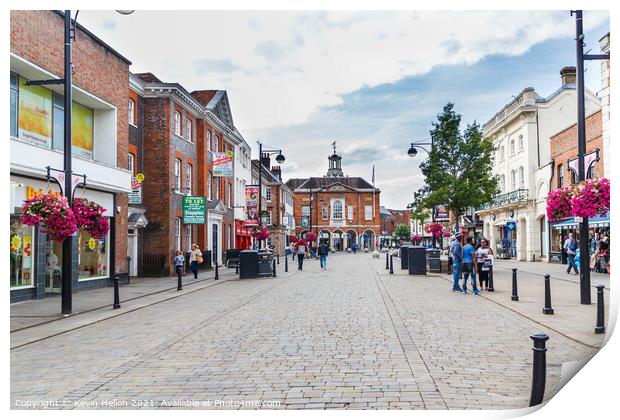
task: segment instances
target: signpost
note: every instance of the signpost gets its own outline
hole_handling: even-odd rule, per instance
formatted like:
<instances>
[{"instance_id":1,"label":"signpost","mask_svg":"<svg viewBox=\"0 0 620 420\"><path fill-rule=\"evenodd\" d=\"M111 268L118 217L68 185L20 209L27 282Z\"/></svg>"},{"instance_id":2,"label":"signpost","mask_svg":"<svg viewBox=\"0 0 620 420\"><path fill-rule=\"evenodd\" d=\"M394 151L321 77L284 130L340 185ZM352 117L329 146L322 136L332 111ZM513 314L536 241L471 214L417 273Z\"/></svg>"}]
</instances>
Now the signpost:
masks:
<instances>
[{"instance_id":1,"label":"signpost","mask_svg":"<svg viewBox=\"0 0 620 420\"><path fill-rule=\"evenodd\" d=\"M206 198L203 196L183 196L182 211L183 224L206 224Z\"/></svg>"},{"instance_id":2,"label":"signpost","mask_svg":"<svg viewBox=\"0 0 620 420\"><path fill-rule=\"evenodd\" d=\"M448 209L444 206L443 205L439 205L434 208L434 216L433 221L449 221L449 213Z\"/></svg>"}]
</instances>

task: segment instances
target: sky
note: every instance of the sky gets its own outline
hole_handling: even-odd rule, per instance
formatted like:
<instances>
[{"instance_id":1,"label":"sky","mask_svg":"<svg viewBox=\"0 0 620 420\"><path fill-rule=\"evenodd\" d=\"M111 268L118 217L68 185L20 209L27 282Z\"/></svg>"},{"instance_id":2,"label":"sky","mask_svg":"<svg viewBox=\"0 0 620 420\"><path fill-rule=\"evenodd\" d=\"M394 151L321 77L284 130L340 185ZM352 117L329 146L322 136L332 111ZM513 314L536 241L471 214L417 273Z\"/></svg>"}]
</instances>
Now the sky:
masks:
<instances>
[{"instance_id":1,"label":"sky","mask_svg":"<svg viewBox=\"0 0 620 420\"><path fill-rule=\"evenodd\" d=\"M112 11L80 11L79 22L132 61L131 72L152 72L163 81L179 83L189 90L206 89L227 89L235 124L257 157L257 140L269 147L282 149L287 161L282 166L284 178L325 175L332 142L336 141L345 174L370 179L375 164L376 186L381 189L381 204L389 208L404 209L423 182L419 167L426 153L411 158L406 154L410 141L428 139L431 124L447 102L455 102L455 111L463 115L463 126L474 121L483 124L526 87L532 86L544 98L560 87L560 68L575 64L574 19L568 11L380 12L299 12L137 11L125 17ZM585 49L598 54L598 39L609 31L609 13L584 11ZM596 93L600 88L600 63L590 61L586 66L586 87Z\"/></svg>"}]
</instances>

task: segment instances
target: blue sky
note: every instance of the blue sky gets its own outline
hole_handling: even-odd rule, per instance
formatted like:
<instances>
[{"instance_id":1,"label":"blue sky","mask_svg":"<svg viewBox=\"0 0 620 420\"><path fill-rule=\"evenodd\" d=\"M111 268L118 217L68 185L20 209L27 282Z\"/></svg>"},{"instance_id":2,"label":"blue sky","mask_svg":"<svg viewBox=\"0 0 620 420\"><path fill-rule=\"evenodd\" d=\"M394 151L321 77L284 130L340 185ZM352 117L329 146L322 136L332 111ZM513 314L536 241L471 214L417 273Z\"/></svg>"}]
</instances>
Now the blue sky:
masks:
<instances>
[{"instance_id":1,"label":"blue sky","mask_svg":"<svg viewBox=\"0 0 620 420\"><path fill-rule=\"evenodd\" d=\"M133 72L152 72L165 81L179 83L189 90L204 89L223 89L228 91L235 124L255 153L257 139L271 147L282 148L287 159L283 167L283 178L324 175L331 142L337 140L346 174L370 179L374 162L383 204L391 208L404 208L423 181L418 166L424 155L411 159L405 154L410 141L428 137L431 122L448 101L454 102L465 123L476 120L482 124L526 87L534 87L541 96L548 96L560 86L559 68L575 64L574 19L568 11L456 11L347 12L333 11L300 12L296 11L138 11L128 16L121 16L111 11L84 11L80 13L80 22L131 60ZM598 53L598 39L609 31L609 14L603 11L591 12L585 11L586 44ZM587 86L596 93L600 82L599 63L588 64Z\"/></svg>"}]
</instances>

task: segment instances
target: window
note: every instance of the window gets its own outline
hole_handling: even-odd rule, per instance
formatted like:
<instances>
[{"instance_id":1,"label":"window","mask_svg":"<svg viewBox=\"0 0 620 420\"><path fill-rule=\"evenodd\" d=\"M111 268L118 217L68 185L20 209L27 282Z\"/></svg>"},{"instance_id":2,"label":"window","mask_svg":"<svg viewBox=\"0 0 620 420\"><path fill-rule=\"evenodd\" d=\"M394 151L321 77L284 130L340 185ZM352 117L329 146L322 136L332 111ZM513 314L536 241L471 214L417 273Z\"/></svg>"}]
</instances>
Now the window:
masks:
<instances>
[{"instance_id":1,"label":"window","mask_svg":"<svg viewBox=\"0 0 620 420\"><path fill-rule=\"evenodd\" d=\"M213 199L220 199L220 196L219 191L220 193L219 187L220 183L218 178L214 178L213 183Z\"/></svg>"},{"instance_id":2,"label":"window","mask_svg":"<svg viewBox=\"0 0 620 420\"><path fill-rule=\"evenodd\" d=\"M174 164L174 183L175 189L177 193L181 193L181 164L182 164L180 159L175 159Z\"/></svg>"},{"instance_id":3,"label":"window","mask_svg":"<svg viewBox=\"0 0 620 420\"><path fill-rule=\"evenodd\" d=\"M511 170L511 191L517 190L516 189L516 172L515 170Z\"/></svg>"},{"instance_id":4,"label":"window","mask_svg":"<svg viewBox=\"0 0 620 420\"><path fill-rule=\"evenodd\" d=\"M500 149L500 162L503 162L505 159L505 147L502 145Z\"/></svg>"},{"instance_id":5,"label":"window","mask_svg":"<svg viewBox=\"0 0 620 420\"><path fill-rule=\"evenodd\" d=\"M231 188L230 183L226 183L226 192L225 190L226 198L226 205L227 207L231 207Z\"/></svg>"},{"instance_id":6,"label":"window","mask_svg":"<svg viewBox=\"0 0 620 420\"><path fill-rule=\"evenodd\" d=\"M506 191L506 184L505 175L502 174L500 177L500 192L505 193Z\"/></svg>"},{"instance_id":7,"label":"window","mask_svg":"<svg viewBox=\"0 0 620 420\"><path fill-rule=\"evenodd\" d=\"M571 177L571 184L576 184L577 182L577 174L574 170L570 170L569 168L569 172Z\"/></svg>"},{"instance_id":8,"label":"window","mask_svg":"<svg viewBox=\"0 0 620 420\"><path fill-rule=\"evenodd\" d=\"M515 154L515 143L514 139L511 139L510 142L510 154L511 156Z\"/></svg>"},{"instance_id":9,"label":"window","mask_svg":"<svg viewBox=\"0 0 620 420\"><path fill-rule=\"evenodd\" d=\"M211 172L208 173L207 184L207 197L208 199L212 199L212 183L213 179L212 174Z\"/></svg>"},{"instance_id":10,"label":"window","mask_svg":"<svg viewBox=\"0 0 620 420\"><path fill-rule=\"evenodd\" d=\"M10 73L10 130L10 135L17 138L18 105L18 77L15 73ZM10 272L13 273L13 270Z\"/></svg>"},{"instance_id":11,"label":"window","mask_svg":"<svg viewBox=\"0 0 620 420\"><path fill-rule=\"evenodd\" d=\"M212 147L211 142L211 131L207 130L206 133L206 146L207 150L211 151Z\"/></svg>"},{"instance_id":12,"label":"window","mask_svg":"<svg viewBox=\"0 0 620 420\"><path fill-rule=\"evenodd\" d=\"M372 211L372 205L365 205L365 220L372 220L373 216Z\"/></svg>"},{"instance_id":13,"label":"window","mask_svg":"<svg viewBox=\"0 0 620 420\"><path fill-rule=\"evenodd\" d=\"M192 122L188 117L186 120L186 139L190 142L192 142Z\"/></svg>"},{"instance_id":14,"label":"window","mask_svg":"<svg viewBox=\"0 0 620 420\"><path fill-rule=\"evenodd\" d=\"M33 247L34 231L33 227L21 224L20 215L10 214L10 288L21 287L32 287L34 274L34 251Z\"/></svg>"},{"instance_id":15,"label":"window","mask_svg":"<svg viewBox=\"0 0 620 420\"><path fill-rule=\"evenodd\" d=\"M519 188L523 189L524 188L525 188L524 169L524 167L522 166L520 167L519 168Z\"/></svg>"},{"instance_id":16,"label":"window","mask_svg":"<svg viewBox=\"0 0 620 420\"><path fill-rule=\"evenodd\" d=\"M87 231L80 231L78 235L78 280L85 280L100 277L107 277L109 274L109 234L101 239L95 239Z\"/></svg>"},{"instance_id":17,"label":"window","mask_svg":"<svg viewBox=\"0 0 620 420\"><path fill-rule=\"evenodd\" d=\"M310 207L308 206L302 206L302 216L304 216L306 217L310 215Z\"/></svg>"},{"instance_id":18,"label":"window","mask_svg":"<svg viewBox=\"0 0 620 420\"><path fill-rule=\"evenodd\" d=\"M213 151L215 152L219 151L219 138L218 136L214 136L213 143Z\"/></svg>"},{"instance_id":19,"label":"window","mask_svg":"<svg viewBox=\"0 0 620 420\"><path fill-rule=\"evenodd\" d=\"M353 220L353 205L348 205L347 208L348 218L349 220Z\"/></svg>"},{"instance_id":20,"label":"window","mask_svg":"<svg viewBox=\"0 0 620 420\"><path fill-rule=\"evenodd\" d=\"M52 115L53 123L52 147L57 150L64 151L64 96L54 93L53 98L53 117Z\"/></svg>"},{"instance_id":21,"label":"window","mask_svg":"<svg viewBox=\"0 0 620 420\"><path fill-rule=\"evenodd\" d=\"M135 174L135 158L133 154L129 152L128 157L128 169L129 171L132 175Z\"/></svg>"},{"instance_id":22,"label":"window","mask_svg":"<svg viewBox=\"0 0 620 420\"><path fill-rule=\"evenodd\" d=\"M342 202L340 201L334 201L333 203L332 216L333 219L342 219L343 217L343 213Z\"/></svg>"},{"instance_id":23,"label":"window","mask_svg":"<svg viewBox=\"0 0 620 420\"><path fill-rule=\"evenodd\" d=\"M192 239L192 225L187 225L186 228L186 248L187 252L190 252L191 251Z\"/></svg>"},{"instance_id":24,"label":"window","mask_svg":"<svg viewBox=\"0 0 620 420\"><path fill-rule=\"evenodd\" d=\"M175 111L174 116L174 131L175 135L180 136L181 136L181 114L179 111Z\"/></svg>"},{"instance_id":25,"label":"window","mask_svg":"<svg viewBox=\"0 0 620 420\"><path fill-rule=\"evenodd\" d=\"M560 188L562 187L564 183L564 179L563 166L564 165L560 164L557 167L558 178L557 179L557 187Z\"/></svg>"},{"instance_id":26,"label":"window","mask_svg":"<svg viewBox=\"0 0 620 420\"><path fill-rule=\"evenodd\" d=\"M128 99L128 123L135 126L135 103L132 99Z\"/></svg>"},{"instance_id":27,"label":"window","mask_svg":"<svg viewBox=\"0 0 620 420\"><path fill-rule=\"evenodd\" d=\"M175 221L175 228L174 232L175 238L174 237L175 243L175 251L177 250L181 250L181 218L176 216Z\"/></svg>"},{"instance_id":28,"label":"window","mask_svg":"<svg viewBox=\"0 0 620 420\"><path fill-rule=\"evenodd\" d=\"M264 217L264 224L268 226L272 224L272 213L273 212L269 211L267 212L267 216Z\"/></svg>"},{"instance_id":29,"label":"window","mask_svg":"<svg viewBox=\"0 0 620 420\"><path fill-rule=\"evenodd\" d=\"M322 218L323 220L327 220L328 218L328 206L322 206Z\"/></svg>"},{"instance_id":30,"label":"window","mask_svg":"<svg viewBox=\"0 0 620 420\"><path fill-rule=\"evenodd\" d=\"M519 149L520 151L524 150L524 140L523 135L519 135Z\"/></svg>"},{"instance_id":31,"label":"window","mask_svg":"<svg viewBox=\"0 0 620 420\"><path fill-rule=\"evenodd\" d=\"M302 210L301 225L303 227L309 227L310 219L310 207L308 206L302 206Z\"/></svg>"},{"instance_id":32,"label":"window","mask_svg":"<svg viewBox=\"0 0 620 420\"><path fill-rule=\"evenodd\" d=\"M265 196L267 201L271 201L271 187L265 187Z\"/></svg>"},{"instance_id":33,"label":"window","mask_svg":"<svg viewBox=\"0 0 620 420\"><path fill-rule=\"evenodd\" d=\"M193 188L192 176L193 178L193 168L191 164L187 164L186 171L186 192L188 195L192 195Z\"/></svg>"}]
</instances>

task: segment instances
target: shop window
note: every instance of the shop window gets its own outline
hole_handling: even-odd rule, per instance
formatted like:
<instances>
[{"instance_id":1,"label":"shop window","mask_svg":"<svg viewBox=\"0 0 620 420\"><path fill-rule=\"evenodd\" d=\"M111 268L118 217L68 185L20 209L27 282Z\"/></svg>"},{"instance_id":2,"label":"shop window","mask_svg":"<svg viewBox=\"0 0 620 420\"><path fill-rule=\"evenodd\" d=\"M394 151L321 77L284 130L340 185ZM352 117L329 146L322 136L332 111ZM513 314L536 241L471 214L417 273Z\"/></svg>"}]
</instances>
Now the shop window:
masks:
<instances>
[{"instance_id":1,"label":"shop window","mask_svg":"<svg viewBox=\"0 0 620 420\"><path fill-rule=\"evenodd\" d=\"M174 114L174 131L175 135L180 136L181 136L181 114L179 111L175 111Z\"/></svg>"},{"instance_id":2,"label":"shop window","mask_svg":"<svg viewBox=\"0 0 620 420\"><path fill-rule=\"evenodd\" d=\"M33 287L34 265L34 228L21 223L19 215L10 214L10 288L27 287Z\"/></svg>"},{"instance_id":3,"label":"shop window","mask_svg":"<svg viewBox=\"0 0 620 420\"><path fill-rule=\"evenodd\" d=\"M78 280L86 280L96 278L109 276L109 243L108 239L109 235L99 240L95 239L87 231L80 231L78 238Z\"/></svg>"}]
</instances>

